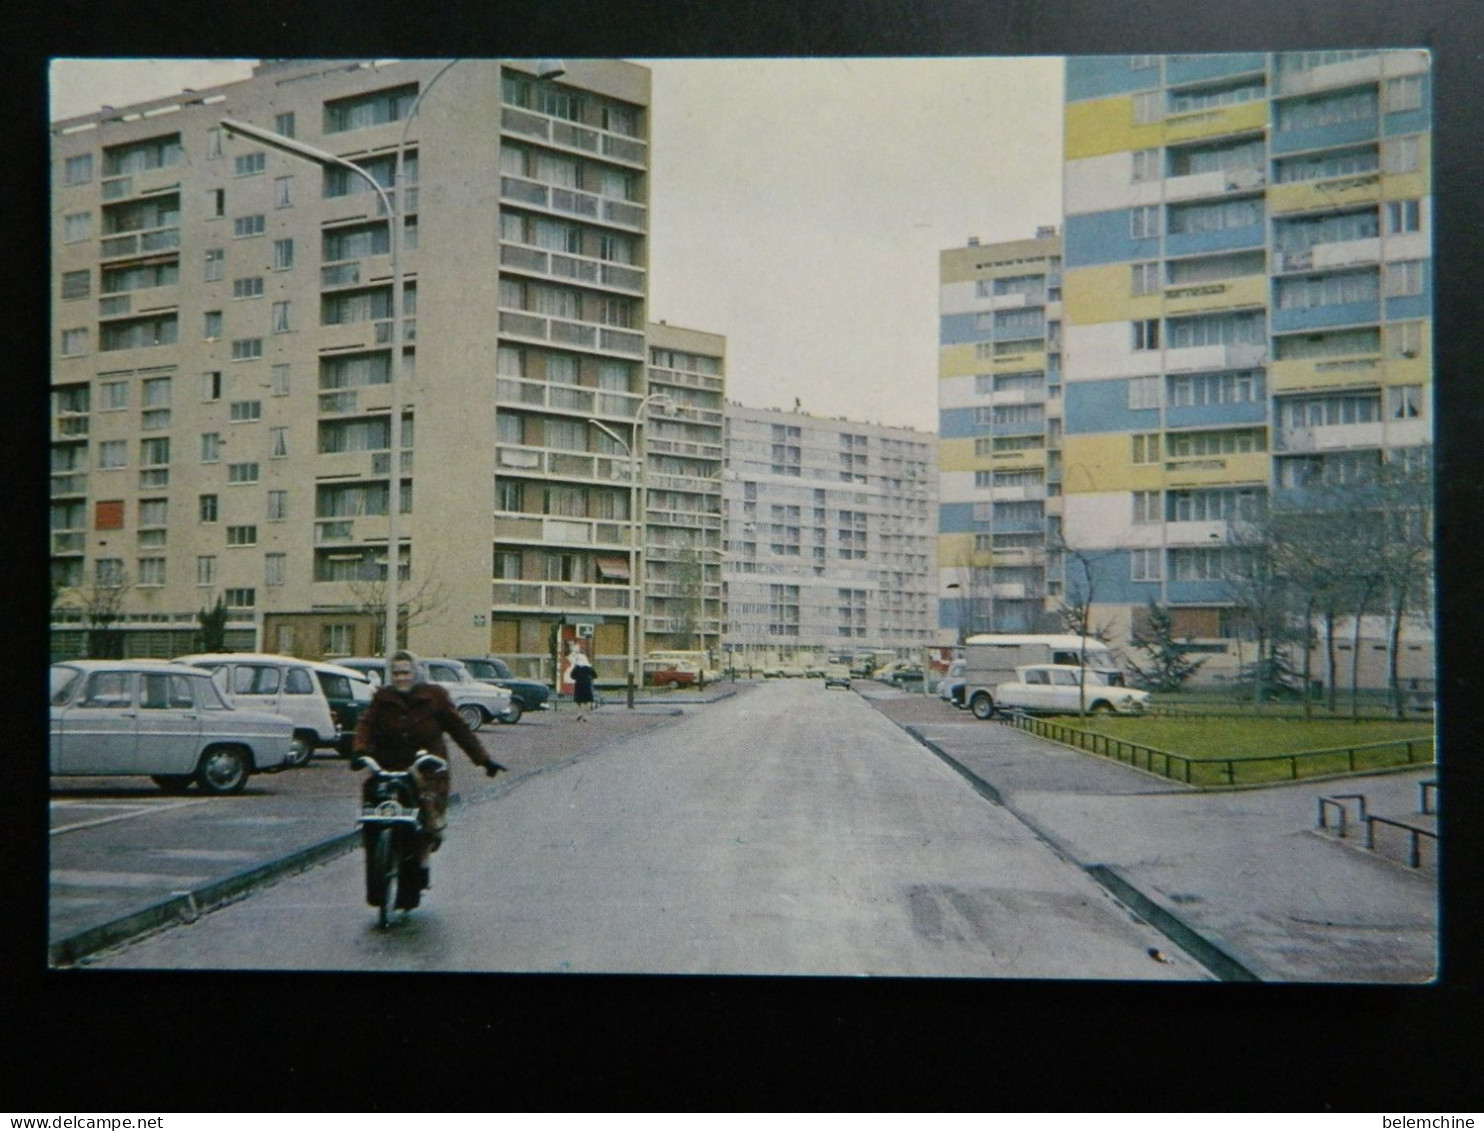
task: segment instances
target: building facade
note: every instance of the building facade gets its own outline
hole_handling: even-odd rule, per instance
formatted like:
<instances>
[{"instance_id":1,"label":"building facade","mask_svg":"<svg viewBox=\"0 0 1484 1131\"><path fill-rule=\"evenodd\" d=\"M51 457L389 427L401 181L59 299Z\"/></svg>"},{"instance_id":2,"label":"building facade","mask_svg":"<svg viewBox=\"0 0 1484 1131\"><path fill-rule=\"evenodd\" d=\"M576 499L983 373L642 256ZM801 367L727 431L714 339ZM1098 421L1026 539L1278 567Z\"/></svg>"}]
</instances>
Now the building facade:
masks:
<instances>
[{"instance_id":1,"label":"building facade","mask_svg":"<svg viewBox=\"0 0 1484 1131\"><path fill-rule=\"evenodd\" d=\"M415 650L451 654L494 651L548 676L556 626L586 626L601 664L621 661L635 618L629 579L603 563L624 558L635 538L629 459L596 423L624 435L647 398L648 70L618 61L575 61L559 79L540 79L526 63L465 60L444 72L439 62L262 64L247 81L55 123L51 505L54 650L66 655L99 643L130 654L172 655L189 649L200 610L225 601L229 643L312 656L375 652L387 570L391 495L398 496L404 637ZM389 189L400 148L405 159L404 342L394 344L389 217L376 191L351 171L294 157L222 128L224 117L270 130L358 163ZM391 376L400 351L399 422L391 421Z\"/></svg>"},{"instance_id":2,"label":"building facade","mask_svg":"<svg viewBox=\"0 0 1484 1131\"><path fill-rule=\"evenodd\" d=\"M1063 476L1061 460L1062 408L1062 239L1051 226L1029 239L985 245L976 240L940 254L938 602L937 621L939 644L960 643L972 633L1058 631L1054 599L1058 577L1048 577L1048 539L1055 541Z\"/></svg>"},{"instance_id":3,"label":"building facade","mask_svg":"<svg viewBox=\"0 0 1484 1131\"><path fill-rule=\"evenodd\" d=\"M732 403L726 407L726 451L724 475L726 628L725 643L731 664L756 668L779 663L824 663L831 654L887 649L914 658L934 642L932 597L936 578L935 514L937 484L935 438L920 431L770 409L756 409Z\"/></svg>"},{"instance_id":4,"label":"building facade","mask_svg":"<svg viewBox=\"0 0 1484 1131\"><path fill-rule=\"evenodd\" d=\"M1176 635L1193 638L1210 653L1208 673L1230 672L1241 660L1242 630L1232 594L1234 526L1276 502L1370 487L1389 469L1427 463L1432 433L1431 80L1426 52L1399 50L1071 58L1066 65L1064 200L1064 490L1065 584L1092 598L1092 621L1125 640L1149 601L1172 608Z\"/></svg>"}]
</instances>

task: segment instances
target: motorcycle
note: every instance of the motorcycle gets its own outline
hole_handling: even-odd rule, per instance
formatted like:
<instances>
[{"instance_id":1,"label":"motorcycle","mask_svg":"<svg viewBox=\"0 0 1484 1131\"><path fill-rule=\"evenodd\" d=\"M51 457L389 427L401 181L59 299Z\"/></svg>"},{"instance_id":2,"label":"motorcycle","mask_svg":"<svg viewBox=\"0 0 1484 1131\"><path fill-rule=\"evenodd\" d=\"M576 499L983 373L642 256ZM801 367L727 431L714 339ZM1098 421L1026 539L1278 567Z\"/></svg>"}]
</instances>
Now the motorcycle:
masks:
<instances>
[{"instance_id":1,"label":"motorcycle","mask_svg":"<svg viewBox=\"0 0 1484 1131\"><path fill-rule=\"evenodd\" d=\"M412 768L405 771L385 771L370 755L362 755L352 761L352 769L368 769L372 772L363 786L361 815L359 821L365 858L367 903L377 909L380 928L389 927L395 911L407 912L418 906L427 875L420 861L423 830L418 781L414 771L447 772L448 762L426 751L419 751Z\"/></svg>"}]
</instances>

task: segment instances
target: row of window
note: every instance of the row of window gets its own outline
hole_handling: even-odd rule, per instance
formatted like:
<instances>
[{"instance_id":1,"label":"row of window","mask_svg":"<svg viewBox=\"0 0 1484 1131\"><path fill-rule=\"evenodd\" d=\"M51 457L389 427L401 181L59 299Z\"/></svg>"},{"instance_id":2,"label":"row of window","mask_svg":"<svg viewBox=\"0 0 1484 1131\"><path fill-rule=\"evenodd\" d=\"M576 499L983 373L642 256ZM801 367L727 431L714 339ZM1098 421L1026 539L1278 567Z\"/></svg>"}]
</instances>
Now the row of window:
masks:
<instances>
[{"instance_id":1,"label":"row of window","mask_svg":"<svg viewBox=\"0 0 1484 1131\"><path fill-rule=\"evenodd\" d=\"M1419 74L1386 78L1379 86L1374 83L1350 89L1274 101L1274 128L1281 132L1313 129L1347 122L1374 119L1382 112L1391 113L1420 109L1423 101L1423 77ZM1171 115L1216 110L1225 107L1268 98L1265 79L1257 77L1187 88L1137 92L1132 97L1132 115L1134 124L1151 124Z\"/></svg>"}]
</instances>

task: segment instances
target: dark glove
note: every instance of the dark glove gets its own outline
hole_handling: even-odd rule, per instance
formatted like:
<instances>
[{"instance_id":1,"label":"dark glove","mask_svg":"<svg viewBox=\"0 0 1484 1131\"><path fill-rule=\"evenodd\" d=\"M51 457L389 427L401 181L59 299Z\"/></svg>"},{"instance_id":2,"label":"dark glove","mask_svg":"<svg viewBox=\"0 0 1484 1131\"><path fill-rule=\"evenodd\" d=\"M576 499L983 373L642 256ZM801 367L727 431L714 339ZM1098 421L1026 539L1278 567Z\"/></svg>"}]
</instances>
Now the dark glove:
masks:
<instances>
[{"instance_id":1,"label":"dark glove","mask_svg":"<svg viewBox=\"0 0 1484 1131\"><path fill-rule=\"evenodd\" d=\"M492 778L502 771L509 771L507 767L493 760L489 760L484 765L484 770L487 776Z\"/></svg>"}]
</instances>

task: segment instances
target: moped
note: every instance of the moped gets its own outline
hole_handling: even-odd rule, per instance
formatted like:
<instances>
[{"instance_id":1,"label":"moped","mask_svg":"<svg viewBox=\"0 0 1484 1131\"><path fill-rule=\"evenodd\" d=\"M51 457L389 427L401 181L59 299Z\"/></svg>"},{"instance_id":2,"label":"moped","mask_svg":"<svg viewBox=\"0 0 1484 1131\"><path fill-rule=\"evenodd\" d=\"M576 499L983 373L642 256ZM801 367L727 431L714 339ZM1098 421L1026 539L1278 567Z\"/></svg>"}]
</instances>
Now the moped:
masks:
<instances>
[{"instance_id":1,"label":"moped","mask_svg":"<svg viewBox=\"0 0 1484 1131\"><path fill-rule=\"evenodd\" d=\"M369 754L353 759L352 768L372 771L363 786L360 824L365 861L367 903L378 909L378 925L384 929L392 923L395 911L407 912L417 907L426 881L426 870L420 862L423 830L416 771L447 772L448 762L426 751L419 751L411 769L404 771L385 771Z\"/></svg>"}]
</instances>

